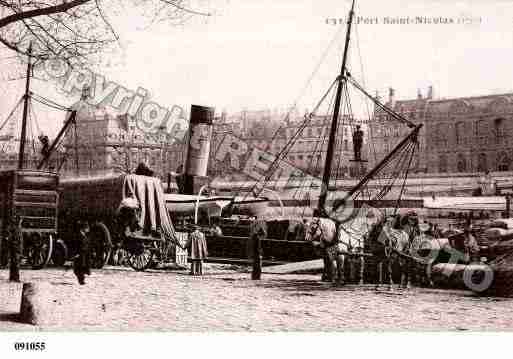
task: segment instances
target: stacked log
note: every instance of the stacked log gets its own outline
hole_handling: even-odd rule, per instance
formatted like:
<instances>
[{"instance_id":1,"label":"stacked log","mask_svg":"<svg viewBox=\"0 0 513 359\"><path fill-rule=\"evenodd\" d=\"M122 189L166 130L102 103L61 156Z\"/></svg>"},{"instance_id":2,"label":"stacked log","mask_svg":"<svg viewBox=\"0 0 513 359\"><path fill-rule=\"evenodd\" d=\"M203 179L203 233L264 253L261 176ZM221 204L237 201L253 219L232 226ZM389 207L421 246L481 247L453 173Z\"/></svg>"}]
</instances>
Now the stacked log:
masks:
<instances>
[{"instance_id":1,"label":"stacked log","mask_svg":"<svg viewBox=\"0 0 513 359\"><path fill-rule=\"evenodd\" d=\"M463 264L440 263L433 266L431 270L431 276L432 280L436 286L444 288L459 289L465 289L481 294L488 293L494 284L495 273L493 268L485 264L478 263L465 265Z\"/></svg>"}]
</instances>

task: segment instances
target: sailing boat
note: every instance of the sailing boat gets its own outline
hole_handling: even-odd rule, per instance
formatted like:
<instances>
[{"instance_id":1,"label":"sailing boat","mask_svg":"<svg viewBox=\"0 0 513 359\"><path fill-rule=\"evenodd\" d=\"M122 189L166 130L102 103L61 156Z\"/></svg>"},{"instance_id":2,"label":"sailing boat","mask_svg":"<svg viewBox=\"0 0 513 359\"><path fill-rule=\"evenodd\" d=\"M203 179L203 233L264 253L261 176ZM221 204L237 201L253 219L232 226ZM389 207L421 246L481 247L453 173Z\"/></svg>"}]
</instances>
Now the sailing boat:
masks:
<instances>
[{"instance_id":1,"label":"sailing boat","mask_svg":"<svg viewBox=\"0 0 513 359\"><path fill-rule=\"evenodd\" d=\"M349 14L341 67L335 79L312 110L298 126L297 130L277 155L260 179L254 183L245 195L260 196L265 189L275 189L275 192L284 190L284 183L291 183L276 175L287 161L287 156L307 126L318 116L317 112L330 97L331 120L328 125L327 138L321 138L312 148L310 165L295 181L292 197L301 205L295 209L294 217L325 218L335 221L338 233L344 231L351 240L356 240L362 247L363 235L369 228L367 221L370 206L386 199L391 205L391 209L395 214L400 207L409 171L412 166L415 152L418 148L417 138L422 125L413 123L380 102L378 98L371 96L351 74L348 68L348 55L355 8L355 0L353 0ZM410 129L409 133L369 171L365 171L364 161L357 152L351 162L356 169L355 173L363 174L355 184L347 188L345 192L337 191L337 182L343 150L339 147L340 153L336 157L337 143L343 143L345 121L353 123L354 117L349 113L351 109L349 87L354 88L373 103L376 109L385 113L391 121L396 121ZM391 193L394 184L402 178L399 193ZM324 153L323 144L326 144L324 165L320 169L320 159ZM315 173L322 169L322 179L318 182ZM317 194L317 200L310 200Z\"/></svg>"},{"instance_id":2,"label":"sailing boat","mask_svg":"<svg viewBox=\"0 0 513 359\"><path fill-rule=\"evenodd\" d=\"M282 163L286 161L286 157L303 131L317 115L317 111L334 91L334 97L332 111L327 140L323 137L312 149L312 158L316 158L315 154L323 153L322 143L327 144L322 172L321 188L313 216L318 217L328 217L343 223L336 212L342 211L349 201L354 205L361 205L362 200L367 196L366 203L371 204L386 197L393 185L399 178L403 178L403 183L395 199L395 208L399 206L404 193L405 183L414 158L414 154L418 147L417 138L422 125L413 123L380 102L378 98L374 97L367 92L350 73L348 69L348 54L354 15L355 0L353 0L348 18L341 68L336 78L309 115L304 118L297 131L279 153L260 180L256 182L250 192L257 196L268 186L279 188L279 180L274 175ZM340 165L340 159L344 153L340 153L338 157L339 161L336 163L337 142L341 144L343 135L342 127L348 125L344 121L354 121L354 116L342 112L351 109L350 99L348 91L349 86L353 87L371 101L378 110L388 115L390 121L396 121L410 129L409 133L369 171L362 176L357 183L342 194L333 190L336 183L338 172L334 165ZM365 161L360 158L359 154L355 154L355 158L351 161L356 168L356 173L362 173L363 165ZM315 177L313 168L309 167L306 171L307 177ZM320 165L316 162L312 164L318 169ZM305 185L311 185L311 181L305 180Z\"/></svg>"}]
</instances>

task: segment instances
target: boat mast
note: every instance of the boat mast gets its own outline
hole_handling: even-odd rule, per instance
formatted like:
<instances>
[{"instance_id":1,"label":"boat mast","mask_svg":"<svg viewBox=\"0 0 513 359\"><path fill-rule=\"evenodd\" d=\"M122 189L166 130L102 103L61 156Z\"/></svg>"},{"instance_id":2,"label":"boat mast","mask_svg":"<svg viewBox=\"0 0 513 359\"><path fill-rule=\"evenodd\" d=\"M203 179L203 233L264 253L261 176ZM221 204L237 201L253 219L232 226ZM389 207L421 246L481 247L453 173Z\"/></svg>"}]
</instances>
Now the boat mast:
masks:
<instances>
[{"instance_id":1,"label":"boat mast","mask_svg":"<svg viewBox=\"0 0 513 359\"><path fill-rule=\"evenodd\" d=\"M323 215L325 212L324 208L329 187L333 157L335 146L335 138L338 127L338 120L341 102L342 90L346 82L346 67L352 22L354 13L355 0L353 0L347 24L348 25L340 74L338 78L337 90L335 100L334 108L326 154L326 159L323 173L321 194L319 198L317 211L319 216Z\"/></svg>"},{"instance_id":2,"label":"boat mast","mask_svg":"<svg viewBox=\"0 0 513 359\"><path fill-rule=\"evenodd\" d=\"M30 80L32 68L31 60L32 54L32 42L30 42L28 50L28 61L26 77L26 84L24 98L24 102L22 122L21 134L19 150L18 167L19 170L23 169L25 148L26 140L26 134L27 120L29 95L30 87Z\"/></svg>"}]
</instances>

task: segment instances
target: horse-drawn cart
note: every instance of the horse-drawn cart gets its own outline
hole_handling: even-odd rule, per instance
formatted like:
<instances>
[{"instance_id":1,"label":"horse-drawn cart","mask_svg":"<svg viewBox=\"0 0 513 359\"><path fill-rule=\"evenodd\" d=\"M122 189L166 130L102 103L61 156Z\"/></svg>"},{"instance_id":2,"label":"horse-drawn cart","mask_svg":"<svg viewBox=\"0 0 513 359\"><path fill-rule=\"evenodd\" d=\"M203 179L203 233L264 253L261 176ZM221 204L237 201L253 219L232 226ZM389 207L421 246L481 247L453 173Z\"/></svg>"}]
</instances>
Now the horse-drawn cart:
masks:
<instances>
[{"instance_id":1,"label":"horse-drawn cart","mask_svg":"<svg viewBox=\"0 0 513 359\"><path fill-rule=\"evenodd\" d=\"M9 241L12 236L19 236L21 246L18 250L25 261L35 269L40 269L48 263L52 253L53 244L57 231L58 194L57 189L59 178L57 174L43 171L25 170L11 170L0 172L0 266L7 265L9 258Z\"/></svg>"},{"instance_id":2,"label":"horse-drawn cart","mask_svg":"<svg viewBox=\"0 0 513 359\"><path fill-rule=\"evenodd\" d=\"M89 246L91 253L91 261L93 268L102 268L108 261L113 249L126 251L129 265L136 270L144 270L159 262L164 262L173 258L177 237L165 206L165 201L161 183L158 178L135 175L118 175L109 177L68 179L61 181L60 191L61 201L59 221L60 239L56 242L53 258L54 263L58 265L75 256L78 250L78 232L84 226L89 229Z\"/></svg>"}]
</instances>

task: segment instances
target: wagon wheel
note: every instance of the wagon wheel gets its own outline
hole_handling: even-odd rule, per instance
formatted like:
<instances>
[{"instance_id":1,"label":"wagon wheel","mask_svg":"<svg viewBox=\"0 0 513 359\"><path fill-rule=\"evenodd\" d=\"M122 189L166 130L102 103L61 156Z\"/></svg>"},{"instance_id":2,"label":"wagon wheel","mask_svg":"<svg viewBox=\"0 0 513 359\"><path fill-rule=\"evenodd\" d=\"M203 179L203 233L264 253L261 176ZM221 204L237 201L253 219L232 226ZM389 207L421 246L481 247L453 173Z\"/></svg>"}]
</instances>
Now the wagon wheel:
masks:
<instances>
[{"instance_id":1,"label":"wagon wheel","mask_svg":"<svg viewBox=\"0 0 513 359\"><path fill-rule=\"evenodd\" d=\"M41 269L47 265L52 255L53 249L53 237L51 234L45 235L38 233L33 233L30 237L29 242L30 246L28 249L28 260L33 269Z\"/></svg>"},{"instance_id":2,"label":"wagon wheel","mask_svg":"<svg viewBox=\"0 0 513 359\"><path fill-rule=\"evenodd\" d=\"M101 269L108 262L111 252L112 248L112 244L111 237L109 230L105 224L101 222L97 222L91 226L89 235L90 241L90 249L91 267L97 269Z\"/></svg>"},{"instance_id":3,"label":"wagon wheel","mask_svg":"<svg viewBox=\"0 0 513 359\"><path fill-rule=\"evenodd\" d=\"M129 264L134 270L139 271L143 271L147 269L153 265L153 257L155 249L154 245L145 245L141 242L132 245L128 255L128 260Z\"/></svg>"}]
</instances>

